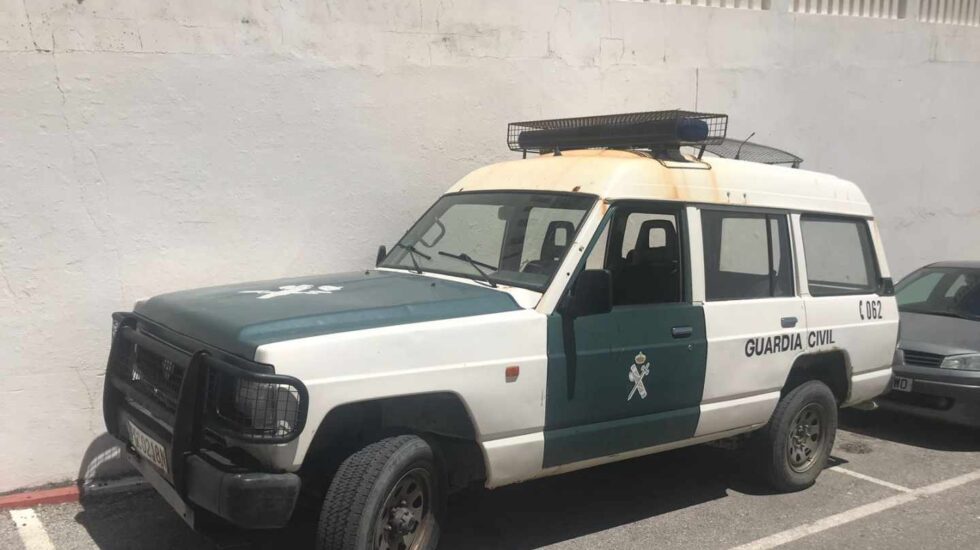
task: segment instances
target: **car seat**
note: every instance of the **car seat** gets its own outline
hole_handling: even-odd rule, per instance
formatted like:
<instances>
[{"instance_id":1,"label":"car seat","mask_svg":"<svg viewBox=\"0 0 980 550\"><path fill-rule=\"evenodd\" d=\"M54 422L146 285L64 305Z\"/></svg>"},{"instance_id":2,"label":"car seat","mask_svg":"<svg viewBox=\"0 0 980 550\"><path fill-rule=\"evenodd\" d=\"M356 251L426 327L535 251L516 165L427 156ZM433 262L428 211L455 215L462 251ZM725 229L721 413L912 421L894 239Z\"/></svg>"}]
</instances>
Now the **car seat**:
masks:
<instances>
[{"instance_id":1,"label":"car seat","mask_svg":"<svg viewBox=\"0 0 980 550\"><path fill-rule=\"evenodd\" d=\"M542 244L539 259L528 262L522 270L527 273L550 274L556 270L560 261L571 242L576 229L571 221L553 221L548 224ZM563 240L559 243L559 231L563 231Z\"/></svg>"},{"instance_id":2,"label":"car seat","mask_svg":"<svg viewBox=\"0 0 980 550\"><path fill-rule=\"evenodd\" d=\"M680 299L678 239L676 229L670 220L647 220L641 224L635 248L626 255L625 263L614 275L614 301L616 305L674 302ZM664 246L650 246L650 232L655 229L664 230Z\"/></svg>"}]
</instances>

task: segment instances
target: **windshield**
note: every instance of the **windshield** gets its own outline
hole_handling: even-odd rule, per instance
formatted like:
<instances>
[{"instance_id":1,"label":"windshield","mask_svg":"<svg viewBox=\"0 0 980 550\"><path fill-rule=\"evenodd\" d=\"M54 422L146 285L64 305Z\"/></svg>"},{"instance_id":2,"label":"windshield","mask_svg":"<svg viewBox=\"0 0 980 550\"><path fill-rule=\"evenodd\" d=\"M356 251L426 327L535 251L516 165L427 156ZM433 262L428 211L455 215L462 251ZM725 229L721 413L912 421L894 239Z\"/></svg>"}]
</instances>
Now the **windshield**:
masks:
<instances>
[{"instance_id":1,"label":"windshield","mask_svg":"<svg viewBox=\"0 0 980 550\"><path fill-rule=\"evenodd\" d=\"M900 282L897 288L897 299L900 311L967 318L980 320L980 269L943 267L921 269L913 273Z\"/></svg>"},{"instance_id":2,"label":"windshield","mask_svg":"<svg viewBox=\"0 0 980 550\"><path fill-rule=\"evenodd\" d=\"M466 277L494 286L499 283L543 291L557 269L586 214L596 200L595 196L576 194L515 192L474 192L446 195L439 199L393 248L380 266Z\"/></svg>"}]
</instances>

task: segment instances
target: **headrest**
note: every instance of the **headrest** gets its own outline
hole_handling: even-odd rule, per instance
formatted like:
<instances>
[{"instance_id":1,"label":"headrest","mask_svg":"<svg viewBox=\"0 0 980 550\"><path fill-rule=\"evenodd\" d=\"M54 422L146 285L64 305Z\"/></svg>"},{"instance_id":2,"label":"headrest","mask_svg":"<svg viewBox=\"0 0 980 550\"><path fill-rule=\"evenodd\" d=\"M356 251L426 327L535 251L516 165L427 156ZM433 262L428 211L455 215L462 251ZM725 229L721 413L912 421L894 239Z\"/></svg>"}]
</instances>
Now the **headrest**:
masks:
<instances>
[{"instance_id":1,"label":"headrest","mask_svg":"<svg viewBox=\"0 0 980 550\"><path fill-rule=\"evenodd\" d=\"M641 224L635 248L627 256L627 262L633 265L642 264L674 262L678 261L677 248L677 234L672 222L668 220L647 220ZM650 247L650 231L661 228L665 234L663 246Z\"/></svg>"},{"instance_id":2,"label":"headrest","mask_svg":"<svg viewBox=\"0 0 980 550\"><path fill-rule=\"evenodd\" d=\"M954 298L957 309L975 315L980 314L980 285L972 286L968 283L957 292Z\"/></svg>"},{"instance_id":3,"label":"headrest","mask_svg":"<svg viewBox=\"0 0 980 550\"><path fill-rule=\"evenodd\" d=\"M635 248L637 250L646 250L651 248L650 243L650 232L655 229L661 229L664 231L665 243L664 247L673 250L677 244L677 235L676 230L672 222L668 220L647 220L641 224Z\"/></svg>"},{"instance_id":4,"label":"headrest","mask_svg":"<svg viewBox=\"0 0 980 550\"><path fill-rule=\"evenodd\" d=\"M575 227L573 223L569 221L552 221L548 225L542 245L540 259L543 260L558 260L562 255L566 247L570 244L575 232ZM558 235L558 230L563 230L563 244L559 244Z\"/></svg>"}]
</instances>

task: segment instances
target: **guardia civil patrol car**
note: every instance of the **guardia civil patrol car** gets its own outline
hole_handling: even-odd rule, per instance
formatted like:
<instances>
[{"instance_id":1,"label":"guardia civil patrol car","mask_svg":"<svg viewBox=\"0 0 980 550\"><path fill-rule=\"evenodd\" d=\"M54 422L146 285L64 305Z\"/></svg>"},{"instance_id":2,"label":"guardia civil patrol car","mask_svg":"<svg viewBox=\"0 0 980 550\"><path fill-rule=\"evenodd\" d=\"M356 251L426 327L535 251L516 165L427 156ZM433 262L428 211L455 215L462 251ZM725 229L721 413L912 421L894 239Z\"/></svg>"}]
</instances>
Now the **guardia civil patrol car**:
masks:
<instances>
[{"instance_id":1,"label":"guardia civil patrol car","mask_svg":"<svg viewBox=\"0 0 980 550\"><path fill-rule=\"evenodd\" d=\"M838 408L867 402L887 390L896 347L898 316L893 287L870 206L854 183L797 168L801 159L777 150L725 138L728 116L680 110L510 124L508 144L525 158L478 168L450 188L390 250L380 249L376 268L350 273L261 281L165 294L137 303L132 313L117 313L106 379L104 413L108 430L126 444L133 464L191 525L227 523L246 528L279 528L307 504L318 509L318 549L429 549L437 546L448 492L476 483L491 488L699 443L736 440L775 490L795 492L812 484L827 461L835 436Z\"/></svg>"}]
</instances>

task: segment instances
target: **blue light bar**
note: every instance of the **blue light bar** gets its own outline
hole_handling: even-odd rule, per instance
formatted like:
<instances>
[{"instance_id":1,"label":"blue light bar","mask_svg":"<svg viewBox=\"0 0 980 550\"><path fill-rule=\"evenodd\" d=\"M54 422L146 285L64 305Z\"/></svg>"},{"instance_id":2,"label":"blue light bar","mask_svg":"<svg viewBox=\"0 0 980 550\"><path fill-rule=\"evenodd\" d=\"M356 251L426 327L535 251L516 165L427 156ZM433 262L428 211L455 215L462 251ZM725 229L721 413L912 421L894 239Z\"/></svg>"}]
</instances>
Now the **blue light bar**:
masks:
<instances>
[{"instance_id":1,"label":"blue light bar","mask_svg":"<svg viewBox=\"0 0 980 550\"><path fill-rule=\"evenodd\" d=\"M657 151L677 148L681 146L698 146L723 142L727 129L727 115L674 110L649 112L511 123L508 127L508 144L511 150L527 152L546 152L560 150L599 148L622 149L647 149Z\"/></svg>"}]
</instances>

